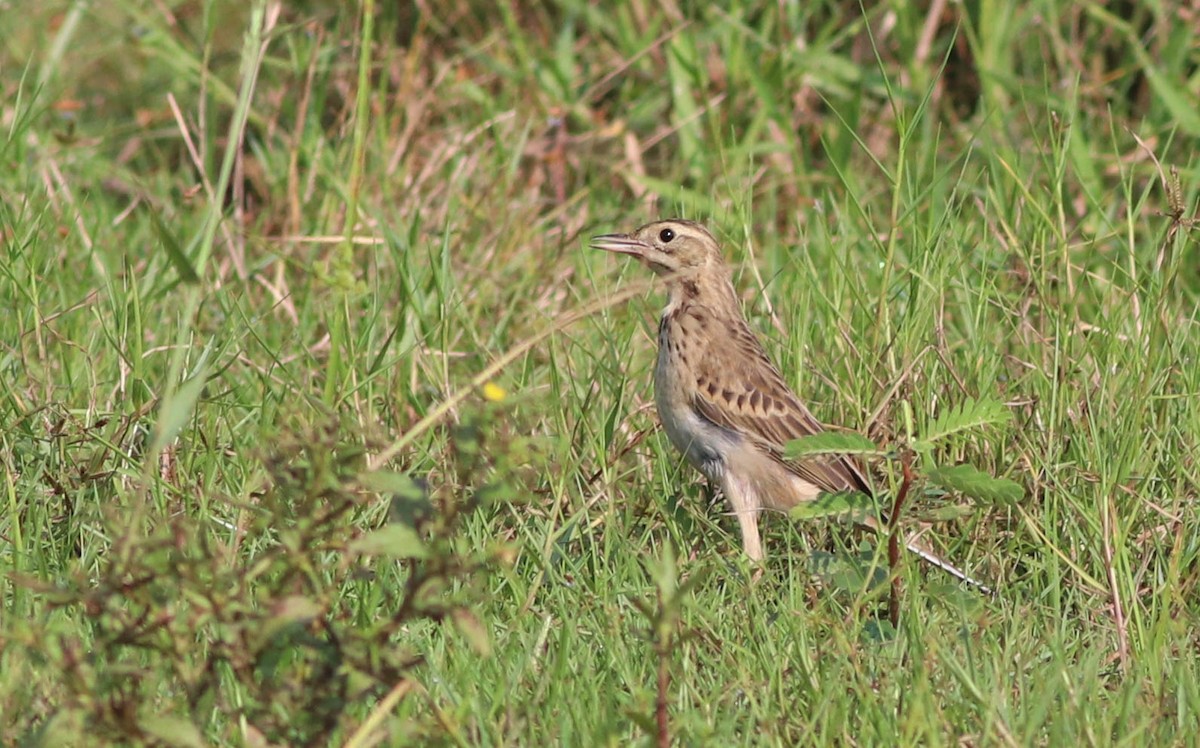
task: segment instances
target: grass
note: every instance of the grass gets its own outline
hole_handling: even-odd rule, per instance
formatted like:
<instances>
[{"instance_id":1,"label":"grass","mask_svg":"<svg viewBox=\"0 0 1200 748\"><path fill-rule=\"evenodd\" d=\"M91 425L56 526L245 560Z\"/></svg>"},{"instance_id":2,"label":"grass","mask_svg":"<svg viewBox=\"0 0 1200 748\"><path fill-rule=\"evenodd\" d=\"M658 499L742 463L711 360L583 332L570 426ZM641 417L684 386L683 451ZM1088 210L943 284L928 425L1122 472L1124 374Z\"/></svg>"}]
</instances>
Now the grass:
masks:
<instances>
[{"instance_id":1,"label":"grass","mask_svg":"<svg viewBox=\"0 0 1200 748\"><path fill-rule=\"evenodd\" d=\"M21 3L26 22L0 33L0 436L5 511L0 516L0 713L12 744L666 744L1188 744L1200 725L1198 462L1200 398L1196 215L1200 84L1195 17L1168 3L1117 11L1095 3L878 5L736 1L723 7L624 2L340 4L119 3ZM929 541L1001 592L990 600L907 563L898 626L887 620L887 590L854 559L880 564L880 550L829 521L767 522L768 570L753 584L733 524L664 441L649 403L658 294L641 268L586 249L586 238L673 214L703 220L723 238L752 324L819 418L898 444L971 398L1004 402L1012 420L939 443L938 464L968 461L1024 486L1022 501L996 505L922 491L909 518L930 520Z\"/></svg>"}]
</instances>

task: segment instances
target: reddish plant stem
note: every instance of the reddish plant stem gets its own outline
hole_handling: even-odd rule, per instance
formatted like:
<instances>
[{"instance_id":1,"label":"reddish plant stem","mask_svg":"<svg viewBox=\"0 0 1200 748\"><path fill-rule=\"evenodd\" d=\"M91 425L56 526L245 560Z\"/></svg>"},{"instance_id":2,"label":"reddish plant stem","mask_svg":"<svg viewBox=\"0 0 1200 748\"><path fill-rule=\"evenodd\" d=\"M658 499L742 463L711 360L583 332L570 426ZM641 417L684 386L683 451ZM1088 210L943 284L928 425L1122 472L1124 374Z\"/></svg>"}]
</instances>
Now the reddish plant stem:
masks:
<instances>
[{"instance_id":1,"label":"reddish plant stem","mask_svg":"<svg viewBox=\"0 0 1200 748\"><path fill-rule=\"evenodd\" d=\"M662 652L659 657L658 672L658 684L656 703L657 743L658 748L669 748L670 743L667 706L667 696L669 685L668 658L666 652Z\"/></svg>"},{"instance_id":2,"label":"reddish plant stem","mask_svg":"<svg viewBox=\"0 0 1200 748\"><path fill-rule=\"evenodd\" d=\"M913 482L914 477L911 465L911 456L906 453L901 457L902 483L895 497L888 521L888 557L891 585L891 591L889 601L889 619L894 627L898 627L902 586L900 575L901 554L899 524L900 516Z\"/></svg>"}]
</instances>

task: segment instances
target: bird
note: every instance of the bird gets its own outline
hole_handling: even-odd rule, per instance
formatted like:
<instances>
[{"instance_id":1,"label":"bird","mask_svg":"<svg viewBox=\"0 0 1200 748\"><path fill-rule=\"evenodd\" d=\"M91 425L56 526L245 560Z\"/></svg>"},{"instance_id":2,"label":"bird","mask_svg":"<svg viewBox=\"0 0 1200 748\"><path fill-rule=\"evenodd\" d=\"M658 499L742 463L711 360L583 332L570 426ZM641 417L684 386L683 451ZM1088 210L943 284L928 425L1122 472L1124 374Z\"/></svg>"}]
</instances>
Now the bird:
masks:
<instances>
[{"instance_id":1,"label":"bird","mask_svg":"<svg viewBox=\"0 0 1200 748\"><path fill-rule=\"evenodd\" d=\"M657 331L658 352L654 372L654 396L659 419L669 441L687 462L721 490L739 525L743 549L751 561L761 564L765 558L757 520L765 510L786 511L824 495L842 492L875 493L859 460L849 455L820 455L791 460L783 455L787 442L827 430L786 383L743 314L722 249L713 235L700 223L676 218L651 222L627 234L604 234L591 238L591 248L634 257L666 282L667 300ZM990 589L941 557L914 537L905 541L909 550L925 561L990 594Z\"/></svg>"}]
</instances>

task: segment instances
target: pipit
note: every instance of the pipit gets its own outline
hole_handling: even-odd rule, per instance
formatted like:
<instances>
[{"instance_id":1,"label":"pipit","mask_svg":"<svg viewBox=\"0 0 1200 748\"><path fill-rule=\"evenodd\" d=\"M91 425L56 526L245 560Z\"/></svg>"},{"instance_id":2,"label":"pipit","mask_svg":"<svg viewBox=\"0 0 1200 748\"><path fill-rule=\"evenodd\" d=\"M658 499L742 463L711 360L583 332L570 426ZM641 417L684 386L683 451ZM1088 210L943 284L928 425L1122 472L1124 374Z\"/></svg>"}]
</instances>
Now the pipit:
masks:
<instances>
[{"instance_id":1,"label":"pipit","mask_svg":"<svg viewBox=\"0 0 1200 748\"><path fill-rule=\"evenodd\" d=\"M766 510L786 511L823 494L850 491L873 493L863 468L852 456L838 455L789 460L782 456L787 442L826 430L786 384L742 314L732 283L731 272L714 237L698 223L676 219L650 223L629 234L610 234L593 237L591 247L633 256L666 280L668 299L658 329L658 353L654 376L656 409L669 440L694 468L720 487L739 524L744 551L756 563L764 559L758 524L759 514ZM911 552L966 582L988 589L911 537L906 544Z\"/></svg>"}]
</instances>

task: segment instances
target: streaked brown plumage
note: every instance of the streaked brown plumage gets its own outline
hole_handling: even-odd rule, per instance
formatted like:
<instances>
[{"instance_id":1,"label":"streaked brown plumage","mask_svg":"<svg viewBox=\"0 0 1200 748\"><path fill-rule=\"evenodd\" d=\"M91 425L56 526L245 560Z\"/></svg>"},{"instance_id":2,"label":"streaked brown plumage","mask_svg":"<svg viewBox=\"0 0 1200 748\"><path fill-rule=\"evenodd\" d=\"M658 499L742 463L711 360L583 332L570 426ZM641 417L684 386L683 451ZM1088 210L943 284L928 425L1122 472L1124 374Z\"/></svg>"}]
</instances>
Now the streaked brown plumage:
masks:
<instances>
[{"instance_id":1,"label":"streaked brown plumage","mask_svg":"<svg viewBox=\"0 0 1200 748\"><path fill-rule=\"evenodd\" d=\"M758 514L767 509L786 511L823 493L851 490L872 492L860 463L848 456L830 456L796 461L783 459L782 450L789 441L826 430L785 383L743 316L718 242L702 225L689 221L674 219L646 224L632 233L596 236L590 246L635 257L667 281L668 300L658 331L659 352L655 370L655 397L660 419L671 442L695 468L720 486L738 521L746 554L756 562L764 558L758 527ZM963 579L983 587L912 539L907 546L924 559Z\"/></svg>"}]
</instances>

